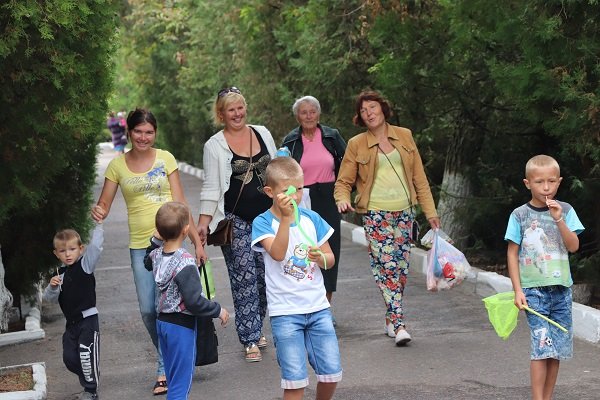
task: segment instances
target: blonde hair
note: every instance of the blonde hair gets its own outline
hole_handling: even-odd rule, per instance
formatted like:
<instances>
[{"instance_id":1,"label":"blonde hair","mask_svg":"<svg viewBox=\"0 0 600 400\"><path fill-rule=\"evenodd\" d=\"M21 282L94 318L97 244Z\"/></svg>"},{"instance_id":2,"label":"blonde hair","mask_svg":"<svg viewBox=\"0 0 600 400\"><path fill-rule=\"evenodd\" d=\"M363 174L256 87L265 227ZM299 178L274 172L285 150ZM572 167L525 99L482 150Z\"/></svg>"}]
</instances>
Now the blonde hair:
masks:
<instances>
[{"instance_id":1,"label":"blonde hair","mask_svg":"<svg viewBox=\"0 0 600 400\"><path fill-rule=\"evenodd\" d=\"M540 167L554 167L558 170L558 175L560 175L560 167L557 161L553 157L546 155L537 155L529 159L525 167L525 177L527 178L533 169Z\"/></svg>"},{"instance_id":2,"label":"blonde hair","mask_svg":"<svg viewBox=\"0 0 600 400\"><path fill-rule=\"evenodd\" d=\"M272 187L278 185L281 181L285 180L303 178L303 171L301 167L295 159L291 157L277 157L270 161L266 168L265 175L266 173L266 185Z\"/></svg>"},{"instance_id":3,"label":"blonde hair","mask_svg":"<svg viewBox=\"0 0 600 400\"><path fill-rule=\"evenodd\" d=\"M221 96L217 95L213 108L213 122L216 127L220 126L224 124L224 122L221 116L226 108L230 105L236 102L241 101L245 108L247 105L246 101L243 95L239 93L233 92L229 92Z\"/></svg>"},{"instance_id":4,"label":"blonde hair","mask_svg":"<svg viewBox=\"0 0 600 400\"><path fill-rule=\"evenodd\" d=\"M55 235L53 239L53 245L56 250L58 243L64 243L76 239L78 243L78 246L81 246L82 244L81 238L77 231L73 229L65 229L58 231Z\"/></svg>"},{"instance_id":5,"label":"blonde hair","mask_svg":"<svg viewBox=\"0 0 600 400\"><path fill-rule=\"evenodd\" d=\"M156 228L161 237L165 240L173 240L179 238L185 227L185 226L189 224L190 214L189 208L184 204L179 202L171 201L162 205L157 212L155 219Z\"/></svg>"}]
</instances>

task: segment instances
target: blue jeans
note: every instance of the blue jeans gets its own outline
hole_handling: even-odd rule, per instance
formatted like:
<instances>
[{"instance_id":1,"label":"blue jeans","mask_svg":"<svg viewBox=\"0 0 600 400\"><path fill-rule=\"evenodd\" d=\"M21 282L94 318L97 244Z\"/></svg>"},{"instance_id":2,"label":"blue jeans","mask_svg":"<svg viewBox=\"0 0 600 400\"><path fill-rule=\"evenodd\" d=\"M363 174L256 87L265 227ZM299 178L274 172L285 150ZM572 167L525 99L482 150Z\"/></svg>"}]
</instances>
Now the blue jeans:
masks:
<instances>
[{"instance_id":1,"label":"blue jeans","mask_svg":"<svg viewBox=\"0 0 600 400\"><path fill-rule=\"evenodd\" d=\"M338 342L332 320L331 310L329 308L313 313L276 316L270 318L277 358L281 371L281 388L286 389L298 389L308 386L308 374L306 360L308 354L308 360L316 374L318 381L327 383L338 382L342 380L342 370Z\"/></svg>"},{"instance_id":2,"label":"blue jeans","mask_svg":"<svg viewBox=\"0 0 600 400\"><path fill-rule=\"evenodd\" d=\"M526 312L528 323L530 328L531 350L531 360L553 359L562 360L572 358L573 350L572 307L572 295L571 288L558 285L554 286L523 288L524 293L529 307L563 326L569 332L565 332L532 313Z\"/></svg>"},{"instance_id":3,"label":"blue jeans","mask_svg":"<svg viewBox=\"0 0 600 400\"><path fill-rule=\"evenodd\" d=\"M130 249L130 254L134 279L139 306L143 322L149 334L154 345L157 349L158 355L157 376L165 376L165 371L162 354L159 345L156 327L155 284L153 274L144 267L143 261L146 249Z\"/></svg>"}]
</instances>

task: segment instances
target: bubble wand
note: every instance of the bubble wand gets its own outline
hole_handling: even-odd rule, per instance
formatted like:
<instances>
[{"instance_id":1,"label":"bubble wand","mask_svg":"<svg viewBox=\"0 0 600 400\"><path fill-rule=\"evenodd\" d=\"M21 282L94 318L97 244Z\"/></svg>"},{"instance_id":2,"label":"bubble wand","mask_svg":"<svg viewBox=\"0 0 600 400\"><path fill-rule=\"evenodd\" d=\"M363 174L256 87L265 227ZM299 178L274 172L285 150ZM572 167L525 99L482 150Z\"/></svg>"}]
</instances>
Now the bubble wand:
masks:
<instances>
[{"instance_id":1,"label":"bubble wand","mask_svg":"<svg viewBox=\"0 0 600 400\"><path fill-rule=\"evenodd\" d=\"M295 200L291 198L294 210L294 216L296 225L301 233L311 246L311 247L316 248L316 251L321 254L323 261L324 266L323 267L324 270L327 270L327 264L325 254L318 248L316 243L306 233L303 229L300 223L298 206ZM295 187L290 185L285 193L288 197L289 196L297 191Z\"/></svg>"}]
</instances>

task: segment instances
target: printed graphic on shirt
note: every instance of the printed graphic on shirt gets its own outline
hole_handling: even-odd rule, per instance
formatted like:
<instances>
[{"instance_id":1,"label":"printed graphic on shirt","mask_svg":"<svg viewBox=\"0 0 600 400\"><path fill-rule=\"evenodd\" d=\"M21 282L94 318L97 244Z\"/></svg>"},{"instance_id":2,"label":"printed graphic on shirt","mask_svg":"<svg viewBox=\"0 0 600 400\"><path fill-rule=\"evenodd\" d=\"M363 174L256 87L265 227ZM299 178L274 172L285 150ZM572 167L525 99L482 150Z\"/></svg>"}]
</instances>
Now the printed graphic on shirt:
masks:
<instances>
[{"instance_id":1,"label":"printed graphic on shirt","mask_svg":"<svg viewBox=\"0 0 600 400\"><path fill-rule=\"evenodd\" d=\"M162 203L169 200L162 189L162 186L167 176L167 170L165 162L162 160L157 160L153 168L149 172L144 175L131 177L125 180L124 184L131 187L133 193L143 193L145 198L149 201L156 203Z\"/></svg>"},{"instance_id":2,"label":"printed graphic on shirt","mask_svg":"<svg viewBox=\"0 0 600 400\"><path fill-rule=\"evenodd\" d=\"M524 232L522 242L524 259L522 264L527 265L532 265L536 267L540 273L546 276L548 273L548 267L547 262L551 257L550 253L546 250L545 244L549 249L551 245L543 229L539 227L539 221L536 219L532 219L529 227ZM558 278L562 275L560 270L556 270L552 272L554 277Z\"/></svg>"},{"instance_id":3,"label":"printed graphic on shirt","mask_svg":"<svg viewBox=\"0 0 600 400\"><path fill-rule=\"evenodd\" d=\"M308 257L309 245L301 243L294 247L293 255L287 260L284 266L284 273L291 276L299 281L306 278L312 280L314 277L315 267L313 263L309 261Z\"/></svg>"}]
</instances>

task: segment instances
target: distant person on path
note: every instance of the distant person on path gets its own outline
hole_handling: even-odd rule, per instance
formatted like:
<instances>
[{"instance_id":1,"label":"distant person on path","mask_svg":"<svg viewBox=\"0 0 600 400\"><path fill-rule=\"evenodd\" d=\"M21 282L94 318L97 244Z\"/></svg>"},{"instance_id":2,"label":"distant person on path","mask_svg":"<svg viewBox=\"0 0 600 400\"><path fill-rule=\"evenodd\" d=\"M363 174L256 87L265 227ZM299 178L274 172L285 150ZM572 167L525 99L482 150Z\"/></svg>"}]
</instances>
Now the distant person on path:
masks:
<instances>
[{"instance_id":1,"label":"distant person on path","mask_svg":"<svg viewBox=\"0 0 600 400\"><path fill-rule=\"evenodd\" d=\"M99 322L96 304L95 278L94 273L103 248L103 227L99 222L93 231L92 236L85 252L79 235L75 230L67 229L57 232L53 239L54 253L62 264L53 275L43 294L43 299L52 302L58 302L66 320L66 328L62 338L63 348L63 361L68 370L78 375L80 383L84 390L78 398L82 400L92 400L98 398L97 391L99 380Z\"/></svg>"},{"instance_id":2,"label":"distant person on path","mask_svg":"<svg viewBox=\"0 0 600 400\"><path fill-rule=\"evenodd\" d=\"M97 222L107 217L119 186L120 186L127 208L130 240L129 242L131 262L140 310L144 324L158 352L157 380L153 390L154 394L166 394L167 388L163 359L160 353L156 328L155 287L153 276L144 266L144 258L149 241L155 230L155 215L160 206L169 201L177 201L186 203L176 161L171 153L153 147L157 133L157 121L150 111L139 108L129 113L127 120L128 133L132 147L130 151L112 160L106 169L104 185L97 205L92 208L92 216ZM188 234L194 246L197 259L207 259L202 244L195 229L191 229Z\"/></svg>"},{"instance_id":3,"label":"distant person on path","mask_svg":"<svg viewBox=\"0 0 600 400\"><path fill-rule=\"evenodd\" d=\"M282 145L288 148L293 158L300 164L304 173L304 189L308 189L311 207L316 212L334 229L334 233L328 240L335 257L335 264L322 271L328 302L332 303L332 296L337 287L338 267L340 258L341 236L340 227L341 217L333 196L334 186L346 147L346 143L337 129L320 124L321 107L319 102L314 96L305 96L296 100L292 107L293 113L300 125L291 131L283 140Z\"/></svg>"},{"instance_id":4,"label":"distant person on path","mask_svg":"<svg viewBox=\"0 0 600 400\"><path fill-rule=\"evenodd\" d=\"M585 230L572 206L555 198L562 179L559 165L555 159L546 155L536 155L526 163L524 184L531 192L532 197L530 201L514 210L510 216L505 236L508 243L507 258L508 270L515 294L515 305L520 308L527 306L561 325L569 331L566 333L532 313L526 313L530 329L531 353L530 375L533 400L551 400L554 390L561 360L571 359L573 353L572 306L571 278L568 254L577 251L579 247L578 234ZM551 258L547 262L549 270L545 273L540 273L525 262L528 252L525 233L531 227L533 221L537 221L535 229L542 229L554 251L547 252Z\"/></svg>"},{"instance_id":5,"label":"distant person on path","mask_svg":"<svg viewBox=\"0 0 600 400\"><path fill-rule=\"evenodd\" d=\"M110 112L109 117L107 121L107 126L111 133L113 147L117 154L117 156L123 154L125 147L128 143L127 139L126 128L122 122L120 118L115 117L114 112Z\"/></svg>"},{"instance_id":6,"label":"distant person on path","mask_svg":"<svg viewBox=\"0 0 600 400\"><path fill-rule=\"evenodd\" d=\"M239 340L245 350L245 361L256 362L263 360L260 348L267 346L267 341L262 332L263 321L266 313L266 300L263 255L251 250L252 220L270 207L271 201L263 190L265 169L269 161L275 156L276 150L275 144L270 132L263 126L246 124L247 104L239 89L235 87L228 87L218 92L214 107L214 121L216 126L224 125L224 128L212 136L204 145L203 160L205 177L200 194L200 215L198 223L198 232L204 244L209 232L214 232L219 222L225 218L233 219L233 244L221 246L229 276L234 304L236 328Z\"/></svg>"},{"instance_id":7,"label":"distant person on path","mask_svg":"<svg viewBox=\"0 0 600 400\"><path fill-rule=\"evenodd\" d=\"M169 388L167 400L187 400L191 387L196 355L196 316L204 316L221 319L221 325L225 326L229 318L228 311L217 303L209 300L203 296L200 276L195 258L182 246L190 228L190 213L187 206L178 202L168 202L161 206L156 215L156 228L163 241L161 245L150 253L153 266L153 273L157 288L157 330ZM192 229L196 229L192 223Z\"/></svg>"},{"instance_id":8,"label":"distant person on path","mask_svg":"<svg viewBox=\"0 0 600 400\"><path fill-rule=\"evenodd\" d=\"M396 345L404 345L412 339L405 326L403 307L403 294L409 272L410 241L418 239L412 235L415 218L414 204L420 204L432 228L436 229L441 226L419 152L409 129L391 125L385 121L391 116L392 110L388 101L376 91L364 91L356 99L354 123L359 126L366 126L368 130L353 137L349 141L335 186L334 196L340 212L355 211L363 215L362 219L369 252L372 272L387 307L385 322L386 335L395 338ZM351 192L356 185L355 209L351 205Z\"/></svg>"},{"instance_id":9,"label":"distant person on path","mask_svg":"<svg viewBox=\"0 0 600 400\"><path fill-rule=\"evenodd\" d=\"M299 225L296 223L292 199L298 203L302 199L303 173L301 166L291 157L278 157L271 161L267 167L265 192L272 198L272 207L254 219L252 233L252 245L254 250L265 254L268 307L278 362L281 370L281 386L284 390L283 400L302 399L308 382L307 359L315 372L318 380L315 399L327 400L333 397L337 384L343 377L338 343L321 271L335 263L334 255L327 241L333 234L333 228L314 211L299 208ZM296 188L296 193L286 195L289 186Z\"/></svg>"}]
</instances>

